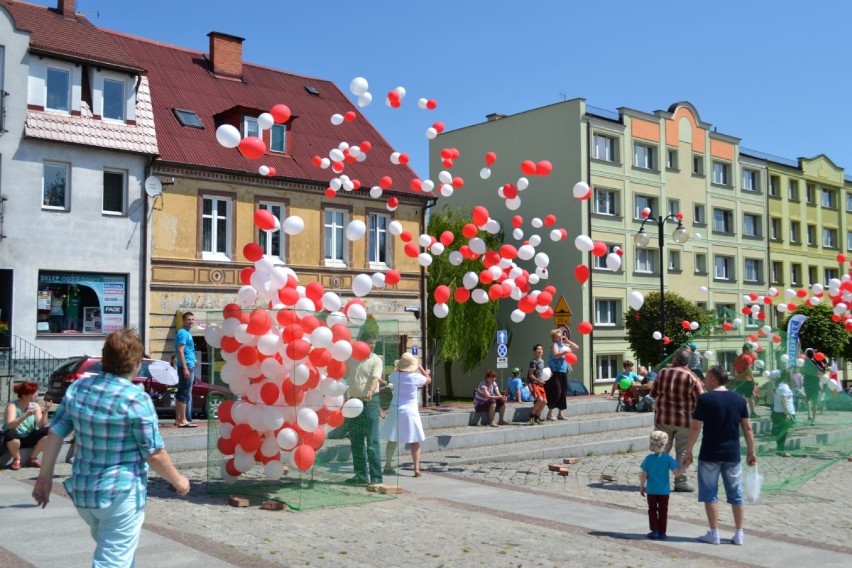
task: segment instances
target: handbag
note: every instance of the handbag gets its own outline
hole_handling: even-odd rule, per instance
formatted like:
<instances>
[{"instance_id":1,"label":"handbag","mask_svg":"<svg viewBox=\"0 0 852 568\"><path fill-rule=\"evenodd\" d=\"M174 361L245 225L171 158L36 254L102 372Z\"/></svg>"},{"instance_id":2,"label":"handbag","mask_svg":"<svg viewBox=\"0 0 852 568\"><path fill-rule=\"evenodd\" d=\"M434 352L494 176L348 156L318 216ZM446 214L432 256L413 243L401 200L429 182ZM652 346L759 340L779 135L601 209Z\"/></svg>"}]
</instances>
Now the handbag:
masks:
<instances>
[{"instance_id":1,"label":"handbag","mask_svg":"<svg viewBox=\"0 0 852 568\"><path fill-rule=\"evenodd\" d=\"M387 410L391 405L393 397L393 390L392 385L389 383L382 387L378 391L379 403L381 410Z\"/></svg>"}]
</instances>

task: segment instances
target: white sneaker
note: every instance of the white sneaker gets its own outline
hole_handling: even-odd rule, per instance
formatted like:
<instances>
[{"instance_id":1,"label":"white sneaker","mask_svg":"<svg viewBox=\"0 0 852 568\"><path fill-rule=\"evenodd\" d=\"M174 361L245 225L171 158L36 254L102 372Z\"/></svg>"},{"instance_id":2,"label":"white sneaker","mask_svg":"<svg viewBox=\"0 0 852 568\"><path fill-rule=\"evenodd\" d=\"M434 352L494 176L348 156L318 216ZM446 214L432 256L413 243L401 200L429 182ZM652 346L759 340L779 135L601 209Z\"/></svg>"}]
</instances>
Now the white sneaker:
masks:
<instances>
[{"instance_id":1,"label":"white sneaker","mask_svg":"<svg viewBox=\"0 0 852 568\"><path fill-rule=\"evenodd\" d=\"M737 530L734 534L731 540L732 544L740 546L743 545L744 541L744 534L742 530Z\"/></svg>"},{"instance_id":2,"label":"white sneaker","mask_svg":"<svg viewBox=\"0 0 852 568\"><path fill-rule=\"evenodd\" d=\"M699 541L711 544L718 545L720 544L720 539L718 531L714 531L710 530L706 534L699 537L698 538Z\"/></svg>"}]
</instances>

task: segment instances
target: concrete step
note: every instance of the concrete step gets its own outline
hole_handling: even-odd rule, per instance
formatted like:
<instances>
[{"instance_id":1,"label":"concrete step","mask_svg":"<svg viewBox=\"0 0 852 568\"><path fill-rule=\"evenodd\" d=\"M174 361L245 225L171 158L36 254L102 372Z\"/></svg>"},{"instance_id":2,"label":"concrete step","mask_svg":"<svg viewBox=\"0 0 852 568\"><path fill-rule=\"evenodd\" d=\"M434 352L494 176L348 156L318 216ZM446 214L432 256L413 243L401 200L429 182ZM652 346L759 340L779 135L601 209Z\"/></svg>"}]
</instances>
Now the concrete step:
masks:
<instances>
[{"instance_id":1,"label":"concrete step","mask_svg":"<svg viewBox=\"0 0 852 568\"><path fill-rule=\"evenodd\" d=\"M426 431L459 426L474 425L480 422L482 417L479 413L473 412L472 403L467 406L441 407L430 407L421 409L421 420ZM577 397L568 399L565 415L571 417L595 414L609 414L615 411L618 400L607 397ZM510 422L527 422L531 416L532 403L507 403L507 409L505 413L506 420Z\"/></svg>"}]
</instances>

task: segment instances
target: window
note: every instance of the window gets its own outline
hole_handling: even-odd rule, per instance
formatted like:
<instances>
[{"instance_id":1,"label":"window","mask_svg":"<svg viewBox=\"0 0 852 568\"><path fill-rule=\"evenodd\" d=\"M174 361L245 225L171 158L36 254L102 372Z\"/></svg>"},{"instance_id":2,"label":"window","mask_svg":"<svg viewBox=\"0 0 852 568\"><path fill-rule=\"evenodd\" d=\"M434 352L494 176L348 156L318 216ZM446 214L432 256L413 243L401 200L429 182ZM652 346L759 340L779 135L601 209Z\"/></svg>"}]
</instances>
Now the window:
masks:
<instances>
[{"instance_id":1,"label":"window","mask_svg":"<svg viewBox=\"0 0 852 568\"><path fill-rule=\"evenodd\" d=\"M824 278L823 283L827 283L834 279L839 278L839 270L834 268L824 268Z\"/></svg>"},{"instance_id":2,"label":"window","mask_svg":"<svg viewBox=\"0 0 852 568\"><path fill-rule=\"evenodd\" d=\"M739 354L735 351L720 351L716 353L716 364L720 365L730 372L733 372L733 362Z\"/></svg>"},{"instance_id":3,"label":"window","mask_svg":"<svg viewBox=\"0 0 852 568\"><path fill-rule=\"evenodd\" d=\"M797 180L789 180L788 185L788 199L791 201L799 201L799 186Z\"/></svg>"},{"instance_id":4,"label":"window","mask_svg":"<svg viewBox=\"0 0 852 568\"><path fill-rule=\"evenodd\" d=\"M667 149L666 158L666 165L667 169L672 170L678 170L678 154L677 150L671 149Z\"/></svg>"},{"instance_id":5,"label":"window","mask_svg":"<svg viewBox=\"0 0 852 568\"><path fill-rule=\"evenodd\" d=\"M706 223L705 204L694 204L694 217L693 224L700 225L705 225Z\"/></svg>"},{"instance_id":6,"label":"window","mask_svg":"<svg viewBox=\"0 0 852 568\"><path fill-rule=\"evenodd\" d=\"M680 251L676 250L669 250L668 271L681 271L681 260Z\"/></svg>"},{"instance_id":7,"label":"window","mask_svg":"<svg viewBox=\"0 0 852 568\"><path fill-rule=\"evenodd\" d=\"M642 195L636 195L634 198L634 219L643 220L642 212L646 207L653 213L657 208L656 204L657 200L656 198Z\"/></svg>"},{"instance_id":8,"label":"window","mask_svg":"<svg viewBox=\"0 0 852 568\"><path fill-rule=\"evenodd\" d=\"M762 269L763 271L762 260L758 259L747 259L745 261L745 265L744 280L747 282L757 283L763 281Z\"/></svg>"},{"instance_id":9,"label":"window","mask_svg":"<svg viewBox=\"0 0 852 568\"><path fill-rule=\"evenodd\" d=\"M603 380L614 379L620 371L619 366L619 357L616 355L596 355L597 380Z\"/></svg>"},{"instance_id":10,"label":"window","mask_svg":"<svg viewBox=\"0 0 852 568\"><path fill-rule=\"evenodd\" d=\"M105 170L103 174L103 203L102 205L104 213L121 214L125 214L125 201L126 191L125 182L126 176L124 172L113 170Z\"/></svg>"},{"instance_id":11,"label":"window","mask_svg":"<svg viewBox=\"0 0 852 568\"><path fill-rule=\"evenodd\" d=\"M733 279L733 258L728 256L716 255L714 258L714 278L721 280L729 280Z\"/></svg>"},{"instance_id":12,"label":"window","mask_svg":"<svg viewBox=\"0 0 852 568\"><path fill-rule=\"evenodd\" d=\"M269 232L258 229L258 242L264 250L264 255L282 260L286 260L284 247L283 236L284 231L281 229ZM279 222L282 226L285 219L285 205L281 203L260 201L257 207L262 210L268 210Z\"/></svg>"},{"instance_id":13,"label":"window","mask_svg":"<svg viewBox=\"0 0 852 568\"><path fill-rule=\"evenodd\" d=\"M173 112L180 123L183 126L198 128L204 128L203 124L197 114L193 111L174 108Z\"/></svg>"},{"instance_id":14,"label":"window","mask_svg":"<svg viewBox=\"0 0 852 568\"><path fill-rule=\"evenodd\" d=\"M835 209L837 205L836 201L836 192L832 190L825 188L821 188L821 203L822 207Z\"/></svg>"},{"instance_id":15,"label":"window","mask_svg":"<svg viewBox=\"0 0 852 568\"><path fill-rule=\"evenodd\" d=\"M846 193L846 211L848 212L852 212L852 193Z\"/></svg>"},{"instance_id":16,"label":"window","mask_svg":"<svg viewBox=\"0 0 852 568\"><path fill-rule=\"evenodd\" d=\"M103 118L115 120L124 121L125 117L125 105L126 103L124 91L124 83L120 81L108 79L104 79L103 92Z\"/></svg>"},{"instance_id":17,"label":"window","mask_svg":"<svg viewBox=\"0 0 852 568\"><path fill-rule=\"evenodd\" d=\"M693 175L700 176L704 176L704 157L699 155L693 155L692 164L692 171Z\"/></svg>"},{"instance_id":18,"label":"window","mask_svg":"<svg viewBox=\"0 0 852 568\"><path fill-rule=\"evenodd\" d=\"M599 189L595 189L595 213L603 215L616 216L618 215L618 207L617 209L618 197L617 192L611 190Z\"/></svg>"},{"instance_id":19,"label":"window","mask_svg":"<svg viewBox=\"0 0 852 568\"><path fill-rule=\"evenodd\" d=\"M746 213L743 217L743 235L751 237L762 237L761 227L762 223L760 215Z\"/></svg>"},{"instance_id":20,"label":"window","mask_svg":"<svg viewBox=\"0 0 852 568\"><path fill-rule=\"evenodd\" d=\"M837 230L832 228L823 228L822 235L822 247L829 248L833 249L838 247Z\"/></svg>"},{"instance_id":21,"label":"window","mask_svg":"<svg viewBox=\"0 0 852 568\"><path fill-rule=\"evenodd\" d=\"M45 162L44 167L43 190L43 200L42 207L52 209L69 209L70 205L69 200L69 165L61 163L51 162Z\"/></svg>"},{"instance_id":22,"label":"window","mask_svg":"<svg viewBox=\"0 0 852 568\"><path fill-rule=\"evenodd\" d=\"M847 234L847 251L852 251L852 231L848 231Z\"/></svg>"},{"instance_id":23,"label":"window","mask_svg":"<svg viewBox=\"0 0 852 568\"><path fill-rule=\"evenodd\" d=\"M695 274L707 274L707 255L703 253L696 253L694 258L695 260Z\"/></svg>"},{"instance_id":24,"label":"window","mask_svg":"<svg viewBox=\"0 0 852 568\"><path fill-rule=\"evenodd\" d=\"M758 177L759 173L757 171L748 169L742 169L743 179L743 190L748 191L758 191Z\"/></svg>"},{"instance_id":25,"label":"window","mask_svg":"<svg viewBox=\"0 0 852 568\"><path fill-rule=\"evenodd\" d=\"M772 262L772 284L779 284L783 282L783 263L775 261L776 262Z\"/></svg>"},{"instance_id":26,"label":"window","mask_svg":"<svg viewBox=\"0 0 852 568\"><path fill-rule=\"evenodd\" d=\"M593 134L593 158L599 160L610 162L616 162L615 139L611 137L598 134Z\"/></svg>"},{"instance_id":27,"label":"window","mask_svg":"<svg viewBox=\"0 0 852 568\"><path fill-rule=\"evenodd\" d=\"M369 233L368 239L369 245L369 263L374 264L387 265L389 262L389 241L387 237L387 231L390 221L389 216L381 214L369 214L369 225L368 229Z\"/></svg>"},{"instance_id":28,"label":"window","mask_svg":"<svg viewBox=\"0 0 852 568\"><path fill-rule=\"evenodd\" d=\"M816 246L816 226L809 223L806 227L806 244L810 246Z\"/></svg>"},{"instance_id":29,"label":"window","mask_svg":"<svg viewBox=\"0 0 852 568\"><path fill-rule=\"evenodd\" d=\"M651 274L656 273L656 265L657 251L650 249L638 248L640 249L636 249L636 272L638 273Z\"/></svg>"},{"instance_id":30,"label":"window","mask_svg":"<svg viewBox=\"0 0 852 568\"><path fill-rule=\"evenodd\" d=\"M595 326L616 326L618 322L618 300L595 300Z\"/></svg>"},{"instance_id":31,"label":"window","mask_svg":"<svg viewBox=\"0 0 852 568\"><path fill-rule=\"evenodd\" d=\"M806 204L815 204L816 200L815 195L815 184L806 184Z\"/></svg>"},{"instance_id":32,"label":"window","mask_svg":"<svg viewBox=\"0 0 852 568\"><path fill-rule=\"evenodd\" d=\"M801 242L800 237L800 222L796 221L790 221L790 243L797 243Z\"/></svg>"},{"instance_id":33,"label":"window","mask_svg":"<svg viewBox=\"0 0 852 568\"><path fill-rule=\"evenodd\" d=\"M260 137L261 135L260 128L256 117L245 116L243 120L243 137Z\"/></svg>"},{"instance_id":34,"label":"window","mask_svg":"<svg viewBox=\"0 0 852 568\"><path fill-rule=\"evenodd\" d=\"M679 200L673 199L668 199L668 208L667 215L677 215L680 211L680 204Z\"/></svg>"},{"instance_id":35,"label":"window","mask_svg":"<svg viewBox=\"0 0 852 568\"><path fill-rule=\"evenodd\" d=\"M771 218L770 223L770 238L773 240L781 240L781 218Z\"/></svg>"},{"instance_id":36,"label":"window","mask_svg":"<svg viewBox=\"0 0 852 568\"><path fill-rule=\"evenodd\" d=\"M287 129L285 125L275 124L271 127L270 142L270 151L282 153L286 152L286 137Z\"/></svg>"},{"instance_id":37,"label":"window","mask_svg":"<svg viewBox=\"0 0 852 568\"><path fill-rule=\"evenodd\" d=\"M615 249L620 245L611 244L607 244L607 254L600 256L594 256L594 268L597 269L609 270L609 267L607 265L606 260L609 253L615 252Z\"/></svg>"},{"instance_id":38,"label":"window","mask_svg":"<svg viewBox=\"0 0 852 568\"><path fill-rule=\"evenodd\" d=\"M38 271L37 306L35 312L48 315L53 307L62 308L63 316L51 316L47 319L36 319L36 334L60 333L70 331L86 334L105 334L123 329L128 325L126 300L128 296L127 276L115 274Z\"/></svg>"},{"instance_id":39,"label":"window","mask_svg":"<svg viewBox=\"0 0 852 568\"><path fill-rule=\"evenodd\" d=\"M791 264L790 271L791 279L791 285L800 285L801 281L802 273L800 264Z\"/></svg>"},{"instance_id":40,"label":"window","mask_svg":"<svg viewBox=\"0 0 852 568\"><path fill-rule=\"evenodd\" d=\"M714 208L714 212L713 231L716 232L732 234L733 232L733 218L732 211L724 209Z\"/></svg>"},{"instance_id":41,"label":"window","mask_svg":"<svg viewBox=\"0 0 852 568\"><path fill-rule=\"evenodd\" d=\"M231 210L231 199L220 197L204 196L202 204L202 258L210 260L229 260L230 254L231 228L230 224Z\"/></svg>"},{"instance_id":42,"label":"window","mask_svg":"<svg viewBox=\"0 0 852 568\"><path fill-rule=\"evenodd\" d=\"M721 320L729 320L737 317L735 310L735 304L716 303L714 308L718 319Z\"/></svg>"},{"instance_id":43,"label":"window","mask_svg":"<svg viewBox=\"0 0 852 568\"><path fill-rule=\"evenodd\" d=\"M346 253L344 234L347 216L347 212L339 209L326 209L324 213L324 257L326 264L345 265L346 261Z\"/></svg>"},{"instance_id":44,"label":"window","mask_svg":"<svg viewBox=\"0 0 852 568\"><path fill-rule=\"evenodd\" d=\"M638 168L647 169L651 170L655 168L654 152L654 148L643 144L635 143L634 146L634 161L633 165Z\"/></svg>"},{"instance_id":45,"label":"window","mask_svg":"<svg viewBox=\"0 0 852 568\"><path fill-rule=\"evenodd\" d=\"M774 175L769 177L769 195L775 197L779 195L780 180L779 176Z\"/></svg>"},{"instance_id":46,"label":"window","mask_svg":"<svg viewBox=\"0 0 852 568\"><path fill-rule=\"evenodd\" d=\"M48 67L47 72L47 90L46 109L68 113L70 110L70 72L66 70Z\"/></svg>"},{"instance_id":47,"label":"window","mask_svg":"<svg viewBox=\"0 0 852 568\"><path fill-rule=\"evenodd\" d=\"M808 266L808 283L811 285L818 282L817 267L813 266Z\"/></svg>"},{"instance_id":48,"label":"window","mask_svg":"<svg viewBox=\"0 0 852 568\"><path fill-rule=\"evenodd\" d=\"M723 163L714 161L712 165L713 168L712 179L713 184L729 186L731 182L730 169L730 165Z\"/></svg>"}]
</instances>

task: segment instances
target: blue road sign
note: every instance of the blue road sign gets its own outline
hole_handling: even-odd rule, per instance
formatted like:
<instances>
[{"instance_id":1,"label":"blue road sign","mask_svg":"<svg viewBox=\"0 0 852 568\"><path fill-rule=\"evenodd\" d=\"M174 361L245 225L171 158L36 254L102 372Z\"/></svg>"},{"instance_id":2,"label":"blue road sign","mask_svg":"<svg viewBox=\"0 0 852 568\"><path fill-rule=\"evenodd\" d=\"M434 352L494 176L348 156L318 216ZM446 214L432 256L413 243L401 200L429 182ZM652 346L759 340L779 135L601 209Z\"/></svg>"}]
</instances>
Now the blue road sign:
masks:
<instances>
[{"instance_id":1,"label":"blue road sign","mask_svg":"<svg viewBox=\"0 0 852 568\"><path fill-rule=\"evenodd\" d=\"M411 349L411 353L414 355L418 355L418 346L412 346Z\"/></svg>"},{"instance_id":2,"label":"blue road sign","mask_svg":"<svg viewBox=\"0 0 852 568\"><path fill-rule=\"evenodd\" d=\"M507 355L507 345L500 343L497 348L497 353L499 357L506 357Z\"/></svg>"},{"instance_id":3,"label":"blue road sign","mask_svg":"<svg viewBox=\"0 0 852 568\"><path fill-rule=\"evenodd\" d=\"M498 330L496 333L496 343L501 344L507 344L508 334L507 330Z\"/></svg>"}]
</instances>

